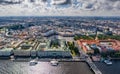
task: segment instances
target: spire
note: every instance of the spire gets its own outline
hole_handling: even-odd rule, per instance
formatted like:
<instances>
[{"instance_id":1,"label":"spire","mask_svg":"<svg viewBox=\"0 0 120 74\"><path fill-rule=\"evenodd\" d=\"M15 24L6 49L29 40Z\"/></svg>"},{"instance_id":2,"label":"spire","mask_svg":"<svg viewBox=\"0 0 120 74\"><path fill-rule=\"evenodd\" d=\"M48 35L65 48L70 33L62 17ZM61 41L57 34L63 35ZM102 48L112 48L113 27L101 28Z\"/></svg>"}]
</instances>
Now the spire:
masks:
<instances>
[{"instance_id":1,"label":"spire","mask_svg":"<svg viewBox=\"0 0 120 74\"><path fill-rule=\"evenodd\" d=\"M98 40L98 31L97 33L98 29L97 27L96 29L96 35L95 40Z\"/></svg>"}]
</instances>

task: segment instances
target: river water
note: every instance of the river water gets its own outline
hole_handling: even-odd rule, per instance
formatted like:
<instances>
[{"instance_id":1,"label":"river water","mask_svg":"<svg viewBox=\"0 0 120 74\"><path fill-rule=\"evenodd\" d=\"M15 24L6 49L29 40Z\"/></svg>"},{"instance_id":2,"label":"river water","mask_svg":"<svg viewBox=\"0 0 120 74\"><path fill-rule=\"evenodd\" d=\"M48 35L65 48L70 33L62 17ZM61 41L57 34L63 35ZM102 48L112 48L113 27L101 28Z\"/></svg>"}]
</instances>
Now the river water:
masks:
<instances>
[{"instance_id":1,"label":"river water","mask_svg":"<svg viewBox=\"0 0 120 74\"><path fill-rule=\"evenodd\" d=\"M0 74L93 74L93 72L89 69L88 65L84 62L59 62L59 65L57 66L50 66L52 65L48 62L41 62L39 61L37 65L31 66L30 67L29 62L12 61L8 60L0 60Z\"/></svg>"}]
</instances>

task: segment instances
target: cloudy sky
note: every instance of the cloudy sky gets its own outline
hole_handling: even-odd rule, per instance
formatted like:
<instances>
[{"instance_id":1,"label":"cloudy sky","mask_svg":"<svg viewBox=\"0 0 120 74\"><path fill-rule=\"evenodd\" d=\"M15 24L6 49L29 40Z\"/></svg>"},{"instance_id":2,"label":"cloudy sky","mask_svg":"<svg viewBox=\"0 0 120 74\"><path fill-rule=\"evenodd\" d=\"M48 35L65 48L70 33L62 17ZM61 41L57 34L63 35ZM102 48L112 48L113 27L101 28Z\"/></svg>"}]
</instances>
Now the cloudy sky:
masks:
<instances>
[{"instance_id":1,"label":"cloudy sky","mask_svg":"<svg viewBox=\"0 0 120 74\"><path fill-rule=\"evenodd\" d=\"M0 16L120 16L120 0L0 0Z\"/></svg>"}]
</instances>

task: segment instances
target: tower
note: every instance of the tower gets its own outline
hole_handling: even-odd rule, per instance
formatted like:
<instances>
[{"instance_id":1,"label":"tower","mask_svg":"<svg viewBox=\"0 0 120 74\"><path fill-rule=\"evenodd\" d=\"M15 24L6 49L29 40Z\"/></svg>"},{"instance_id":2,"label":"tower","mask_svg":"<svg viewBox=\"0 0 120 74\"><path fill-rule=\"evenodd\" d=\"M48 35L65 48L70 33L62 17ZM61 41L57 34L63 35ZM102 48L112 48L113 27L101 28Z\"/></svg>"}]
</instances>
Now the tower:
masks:
<instances>
[{"instance_id":1,"label":"tower","mask_svg":"<svg viewBox=\"0 0 120 74\"><path fill-rule=\"evenodd\" d=\"M95 35L95 37L96 35L95 40L98 40L98 28L96 28Z\"/></svg>"}]
</instances>

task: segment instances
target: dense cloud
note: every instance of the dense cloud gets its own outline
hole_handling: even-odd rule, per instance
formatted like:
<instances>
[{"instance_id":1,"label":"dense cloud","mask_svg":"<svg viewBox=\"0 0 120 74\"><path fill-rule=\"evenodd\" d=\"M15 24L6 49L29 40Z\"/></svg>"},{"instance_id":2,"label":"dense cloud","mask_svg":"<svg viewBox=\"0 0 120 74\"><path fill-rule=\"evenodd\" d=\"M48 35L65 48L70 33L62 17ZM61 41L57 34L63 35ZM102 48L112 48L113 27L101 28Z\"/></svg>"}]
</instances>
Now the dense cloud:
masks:
<instances>
[{"instance_id":1,"label":"dense cloud","mask_svg":"<svg viewBox=\"0 0 120 74\"><path fill-rule=\"evenodd\" d=\"M21 1L19 0L0 0L0 4L20 4Z\"/></svg>"},{"instance_id":2,"label":"dense cloud","mask_svg":"<svg viewBox=\"0 0 120 74\"><path fill-rule=\"evenodd\" d=\"M71 4L71 0L51 0L51 4L54 5L62 5L67 4Z\"/></svg>"},{"instance_id":3,"label":"dense cloud","mask_svg":"<svg viewBox=\"0 0 120 74\"><path fill-rule=\"evenodd\" d=\"M0 15L86 15L88 16L93 14L94 15L108 15L112 16L117 15L115 16L119 15L120 17L120 0L0 0Z\"/></svg>"}]
</instances>

